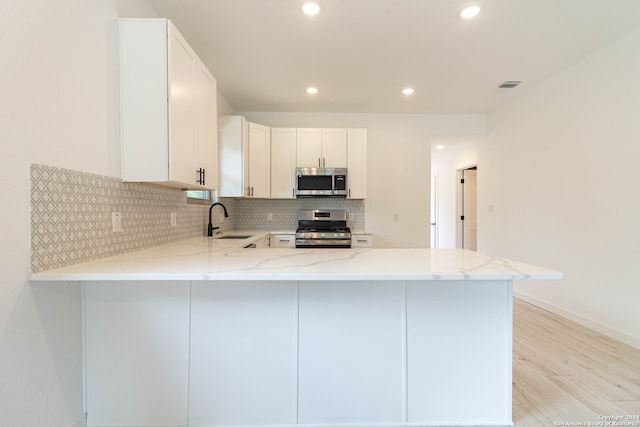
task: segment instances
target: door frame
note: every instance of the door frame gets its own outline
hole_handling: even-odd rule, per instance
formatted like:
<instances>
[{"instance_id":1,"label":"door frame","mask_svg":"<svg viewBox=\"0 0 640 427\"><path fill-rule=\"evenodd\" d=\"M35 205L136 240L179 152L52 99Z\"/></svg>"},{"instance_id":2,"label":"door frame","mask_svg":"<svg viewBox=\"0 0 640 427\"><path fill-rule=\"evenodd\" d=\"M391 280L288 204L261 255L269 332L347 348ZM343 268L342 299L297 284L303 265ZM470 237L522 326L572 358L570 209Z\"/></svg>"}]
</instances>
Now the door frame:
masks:
<instances>
[{"instance_id":1,"label":"door frame","mask_svg":"<svg viewBox=\"0 0 640 427\"><path fill-rule=\"evenodd\" d=\"M460 219L463 213L463 197L464 199L463 185L461 182L463 175L463 171L468 169L477 168L477 161L476 163L468 164L456 167L455 172L455 178L456 196L455 200L456 204L455 212L456 236L456 248L463 248L463 239L464 233L462 220Z\"/></svg>"}]
</instances>

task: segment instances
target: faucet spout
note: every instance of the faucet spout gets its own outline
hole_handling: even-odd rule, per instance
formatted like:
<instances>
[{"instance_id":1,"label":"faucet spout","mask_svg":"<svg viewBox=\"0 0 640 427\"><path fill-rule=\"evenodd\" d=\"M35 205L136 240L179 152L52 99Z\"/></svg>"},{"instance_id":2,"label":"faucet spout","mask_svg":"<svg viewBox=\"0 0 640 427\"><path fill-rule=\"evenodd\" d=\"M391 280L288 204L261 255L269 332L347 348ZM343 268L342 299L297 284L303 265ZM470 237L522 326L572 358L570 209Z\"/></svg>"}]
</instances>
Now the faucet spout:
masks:
<instances>
[{"instance_id":1,"label":"faucet spout","mask_svg":"<svg viewBox=\"0 0 640 427\"><path fill-rule=\"evenodd\" d=\"M225 217L229 217L228 212L226 208L222 203L216 202L210 206L209 211L209 220L208 225L207 236L213 236L213 231L219 229L219 227L213 227L212 220L212 209L217 205L221 206L223 208L224 214Z\"/></svg>"}]
</instances>

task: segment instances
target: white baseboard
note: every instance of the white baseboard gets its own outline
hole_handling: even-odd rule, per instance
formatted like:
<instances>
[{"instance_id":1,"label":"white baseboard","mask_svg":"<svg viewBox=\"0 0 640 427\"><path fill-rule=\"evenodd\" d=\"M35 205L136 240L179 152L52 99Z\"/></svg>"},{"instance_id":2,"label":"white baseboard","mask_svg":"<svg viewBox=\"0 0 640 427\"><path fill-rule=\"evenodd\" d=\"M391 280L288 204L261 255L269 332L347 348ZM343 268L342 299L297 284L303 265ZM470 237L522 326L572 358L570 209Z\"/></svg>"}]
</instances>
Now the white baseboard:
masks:
<instances>
[{"instance_id":1,"label":"white baseboard","mask_svg":"<svg viewBox=\"0 0 640 427\"><path fill-rule=\"evenodd\" d=\"M598 322L592 320L570 311L564 309L556 305L524 293L514 290L514 297L530 303L551 312L573 321L609 337L617 340L634 347L640 350L640 338Z\"/></svg>"},{"instance_id":2,"label":"white baseboard","mask_svg":"<svg viewBox=\"0 0 640 427\"><path fill-rule=\"evenodd\" d=\"M69 427L87 427L86 414L81 414L81 415L77 417L74 421Z\"/></svg>"}]
</instances>

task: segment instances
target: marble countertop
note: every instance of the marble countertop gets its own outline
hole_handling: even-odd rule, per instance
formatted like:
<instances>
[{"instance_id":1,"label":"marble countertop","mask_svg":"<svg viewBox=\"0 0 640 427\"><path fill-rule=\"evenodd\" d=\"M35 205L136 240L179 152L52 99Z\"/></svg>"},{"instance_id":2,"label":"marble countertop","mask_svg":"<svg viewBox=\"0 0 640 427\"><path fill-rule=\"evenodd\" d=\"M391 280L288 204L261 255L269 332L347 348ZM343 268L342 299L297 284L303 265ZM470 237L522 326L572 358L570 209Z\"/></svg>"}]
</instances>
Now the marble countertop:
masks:
<instances>
[{"instance_id":1,"label":"marble countertop","mask_svg":"<svg viewBox=\"0 0 640 427\"><path fill-rule=\"evenodd\" d=\"M539 267L460 249L328 249L243 249L246 245L263 237L270 232L256 232L251 238L222 240L208 237L193 238L143 250L61 268L30 274L30 281L110 281L133 280L478 280L523 279L562 279L562 273Z\"/></svg>"}]
</instances>

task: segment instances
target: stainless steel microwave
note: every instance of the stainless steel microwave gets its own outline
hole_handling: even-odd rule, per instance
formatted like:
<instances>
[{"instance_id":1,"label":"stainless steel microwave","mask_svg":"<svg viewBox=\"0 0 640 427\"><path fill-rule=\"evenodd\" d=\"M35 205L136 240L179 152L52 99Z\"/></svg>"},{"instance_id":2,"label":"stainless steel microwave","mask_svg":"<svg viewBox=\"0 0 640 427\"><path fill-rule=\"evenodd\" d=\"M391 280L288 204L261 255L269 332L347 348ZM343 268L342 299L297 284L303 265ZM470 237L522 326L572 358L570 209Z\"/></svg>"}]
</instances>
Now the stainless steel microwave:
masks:
<instances>
[{"instance_id":1,"label":"stainless steel microwave","mask_svg":"<svg viewBox=\"0 0 640 427\"><path fill-rule=\"evenodd\" d=\"M347 197L347 168L296 168L296 197Z\"/></svg>"}]
</instances>

